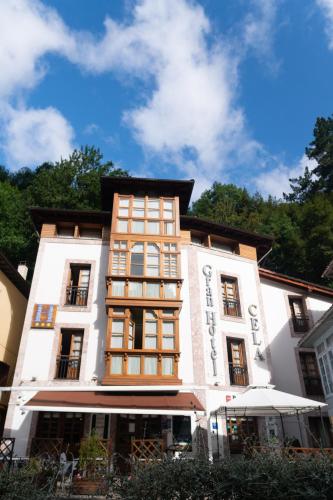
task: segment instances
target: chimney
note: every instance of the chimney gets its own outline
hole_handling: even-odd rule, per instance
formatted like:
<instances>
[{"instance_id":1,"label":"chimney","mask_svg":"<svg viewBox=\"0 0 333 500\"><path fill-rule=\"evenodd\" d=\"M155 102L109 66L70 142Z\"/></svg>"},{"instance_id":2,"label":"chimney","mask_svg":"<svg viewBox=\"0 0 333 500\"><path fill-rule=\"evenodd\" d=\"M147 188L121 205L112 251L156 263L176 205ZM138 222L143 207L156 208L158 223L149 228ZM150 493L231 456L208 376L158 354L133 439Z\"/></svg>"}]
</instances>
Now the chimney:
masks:
<instances>
[{"instance_id":1,"label":"chimney","mask_svg":"<svg viewBox=\"0 0 333 500\"><path fill-rule=\"evenodd\" d=\"M25 261L23 261L19 263L17 270L20 275L26 280L28 272L28 268Z\"/></svg>"}]
</instances>

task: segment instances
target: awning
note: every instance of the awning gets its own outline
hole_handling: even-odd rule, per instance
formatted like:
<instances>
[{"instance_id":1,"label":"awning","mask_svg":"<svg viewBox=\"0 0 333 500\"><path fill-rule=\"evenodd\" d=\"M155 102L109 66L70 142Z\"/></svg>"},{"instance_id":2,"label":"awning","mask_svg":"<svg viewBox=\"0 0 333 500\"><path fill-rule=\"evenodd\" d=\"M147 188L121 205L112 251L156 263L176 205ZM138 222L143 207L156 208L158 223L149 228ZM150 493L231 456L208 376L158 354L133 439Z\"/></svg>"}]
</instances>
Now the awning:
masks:
<instances>
[{"instance_id":1,"label":"awning","mask_svg":"<svg viewBox=\"0 0 333 500\"><path fill-rule=\"evenodd\" d=\"M48 411L100 413L153 414L176 415L189 415L195 412L205 412L204 407L193 393L187 392L170 393L166 394L138 393L133 394L87 391L73 391L69 392L61 391L56 392L52 391L40 391L30 400L24 406L25 409L35 411Z\"/></svg>"},{"instance_id":2,"label":"awning","mask_svg":"<svg viewBox=\"0 0 333 500\"><path fill-rule=\"evenodd\" d=\"M310 412L327 406L326 404L316 401L291 394L280 391L274 389L274 386L250 386L244 393L240 394L233 399L222 406L212 414L226 414L229 416L266 416L289 415L293 415Z\"/></svg>"}]
</instances>

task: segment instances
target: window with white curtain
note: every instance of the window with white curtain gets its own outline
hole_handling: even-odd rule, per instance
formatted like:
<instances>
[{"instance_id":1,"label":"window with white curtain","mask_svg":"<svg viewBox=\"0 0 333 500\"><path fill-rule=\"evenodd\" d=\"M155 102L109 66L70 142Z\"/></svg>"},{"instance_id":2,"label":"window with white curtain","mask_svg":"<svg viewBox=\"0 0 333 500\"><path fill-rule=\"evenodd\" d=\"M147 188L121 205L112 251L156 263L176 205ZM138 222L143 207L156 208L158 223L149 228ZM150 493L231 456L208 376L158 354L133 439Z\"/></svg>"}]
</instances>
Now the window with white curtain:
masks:
<instances>
[{"instance_id":1,"label":"window with white curtain","mask_svg":"<svg viewBox=\"0 0 333 500\"><path fill-rule=\"evenodd\" d=\"M147 246L147 261L146 268L147 266L146 272L147 276L159 276L160 273L159 268L160 260L159 251L159 246L153 243L148 243Z\"/></svg>"},{"instance_id":2,"label":"window with white curtain","mask_svg":"<svg viewBox=\"0 0 333 500\"><path fill-rule=\"evenodd\" d=\"M157 373L157 357L155 356L145 356L144 361L144 374L147 375L156 375Z\"/></svg>"},{"instance_id":3,"label":"window with white curtain","mask_svg":"<svg viewBox=\"0 0 333 500\"><path fill-rule=\"evenodd\" d=\"M173 357L169 356L168 357L164 356L162 358L162 375L169 376L173 375Z\"/></svg>"},{"instance_id":4,"label":"window with white curtain","mask_svg":"<svg viewBox=\"0 0 333 500\"><path fill-rule=\"evenodd\" d=\"M144 348L147 349L157 349L157 343L158 329L157 316L154 312L153 310L146 310L145 315L145 335Z\"/></svg>"},{"instance_id":5,"label":"window with white curtain","mask_svg":"<svg viewBox=\"0 0 333 500\"><path fill-rule=\"evenodd\" d=\"M128 375L136 375L140 374L140 356L134 356L130 355L132 356L128 356L127 361L127 371Z\"/></svg>"},{"instance_id":6,"label":"window with white curtain","mask_svg":"<svg viewBox=\"0 0 333 500\"><path fill-rule=\"evenodd\" d=\"M150 298L159 298L160 296L160 284L158 283L147 283L146 286L146 296Z\"/></svg>"},{"instance_id":7,"label":"window with white curtain","mask_svg":"<svg viewBox=\"0 0 333 500\"><path fill-rule=\"evenodd\" d=\"M123 297L125 294L125 281L113 281L112 284L112 295L114 296Z\"/></svg>"},{"instance_id":8,"label":"window with white curtain","mask_svg":"<svg viewBox=\"0 0 333 500\"><path fill-rule=\"evenodd\" d=\"M122 374L122 366L123 356L115 356L113 355L111 359L111 374Z\"/></svg>"},{"instance_id":9,"label":"window with white curtain","mask_svg":"<svg viewBox=\"0 0 333 500\"><path fill-rule=\"evenodd\" d=\"M142 297L143 295L143 283L141 282L130 281L128 285L128 296L131 297Z\"/></svg>"},{"instance_id":10,"label":"window with white curtain","mask_svg":"<svg viewBox=\"0 0 333 500\"><path fill-rule=\"evenodd\" d=\"M164 297L166 298L175 299L176 297L177 291L177 287L176 283L165 283L164 286Z\"/></svg>"},{"instance_id":11,"label":"window with white curtain","mask_svg":"<svg viewBox=\"0 0 333 500\"><path fill-rule=\"evenodd\" d=\"M170 350L175 349L175 325L174 321L167 321L163 320L162 325L162 349Z\"/></svg>"},{"instance_id":12,"label":"window with white curtain","mask_svg":"<svg viewBox=\"0 0 333 500\"><path fill-rule=\"evenodd\" d=\"M120 319L113 319L112 322L111 344L111 348L123 348L124 346L124 320Z\"/></svg>"}]
</instances>

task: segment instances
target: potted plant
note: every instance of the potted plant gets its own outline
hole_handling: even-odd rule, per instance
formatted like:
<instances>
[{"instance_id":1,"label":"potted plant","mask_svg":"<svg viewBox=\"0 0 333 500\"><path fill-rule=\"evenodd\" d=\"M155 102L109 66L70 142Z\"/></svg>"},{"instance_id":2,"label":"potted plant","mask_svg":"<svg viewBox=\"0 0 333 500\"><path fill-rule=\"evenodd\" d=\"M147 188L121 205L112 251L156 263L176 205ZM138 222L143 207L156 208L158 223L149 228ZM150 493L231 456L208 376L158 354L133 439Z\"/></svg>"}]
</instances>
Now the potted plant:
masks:
<instances>
[{"instance_id":1,"label":"potted plant","mask_svg":"<svg viewBox=\"0 0 333 500\"><path fill-rule=\"evenodd\" d=\"M104 446L99 436L94 431L89 437L82 440L81 441L79 452L79 472L74 479L73 484L73 493L80 495L93 495L106 493L107 485L106 477L108 462L108 451Z\"/></svg>"}]
</instances>

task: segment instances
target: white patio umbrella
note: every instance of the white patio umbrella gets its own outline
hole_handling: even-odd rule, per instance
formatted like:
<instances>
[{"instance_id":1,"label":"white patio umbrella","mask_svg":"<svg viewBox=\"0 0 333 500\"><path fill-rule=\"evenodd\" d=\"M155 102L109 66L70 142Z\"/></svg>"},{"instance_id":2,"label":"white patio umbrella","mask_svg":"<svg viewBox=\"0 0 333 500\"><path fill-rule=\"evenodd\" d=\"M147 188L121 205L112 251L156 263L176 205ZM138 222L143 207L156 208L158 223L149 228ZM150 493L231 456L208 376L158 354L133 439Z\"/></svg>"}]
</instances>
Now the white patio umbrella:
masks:
<instances>
[{"instance_id":1,"label":"white patio umbrella","mask_svg":"<svg viewBox=\"0 0 333 500\"><path fill-rule=\"evenodd\" d=\"M212 414L228 414L228 416L260 416L297 415L310 412L316 410L320 410L327 405L323 403L284 392L276 390L273 385L261 386L252 385L243 393L238 395L233 399L222 406Z\"/></svg>"},{"instance_id":2,"label":"white patio umbrella","mask_svg":"<svg viewBox=\"0 0 333 500\"><path fill-rule=\"evenodd\" d=\"M264 417L269 416L280 416L283 437L285 441L285 432L283 420L283 416L296 415L299 427L301 442L302 440L302 433L299 415L313 411L319 410L323 429L324 427L321 409L327 405L323 403L284 392L275 390L273 385L262 386L250 385L244 393L240 394L211 414L220 415L225 415L225 418L236 416L244 417L251 416L255 417L260 416Z\"/></svg>"}]
</instances>

